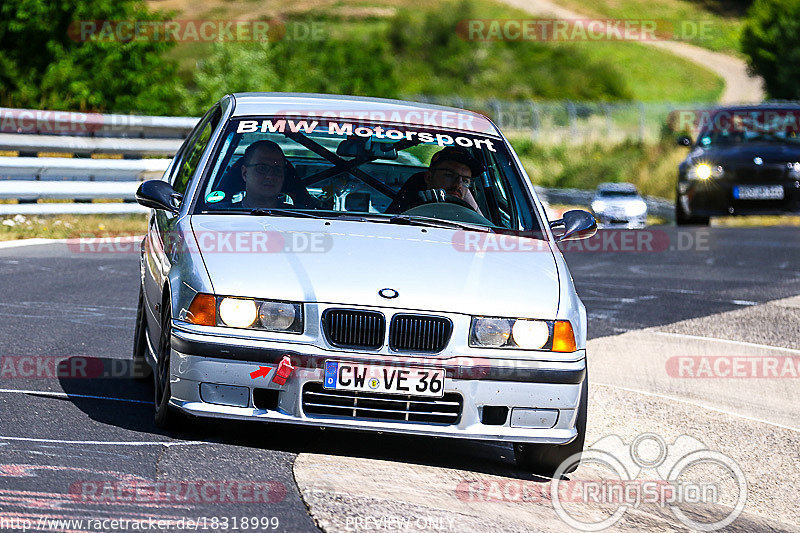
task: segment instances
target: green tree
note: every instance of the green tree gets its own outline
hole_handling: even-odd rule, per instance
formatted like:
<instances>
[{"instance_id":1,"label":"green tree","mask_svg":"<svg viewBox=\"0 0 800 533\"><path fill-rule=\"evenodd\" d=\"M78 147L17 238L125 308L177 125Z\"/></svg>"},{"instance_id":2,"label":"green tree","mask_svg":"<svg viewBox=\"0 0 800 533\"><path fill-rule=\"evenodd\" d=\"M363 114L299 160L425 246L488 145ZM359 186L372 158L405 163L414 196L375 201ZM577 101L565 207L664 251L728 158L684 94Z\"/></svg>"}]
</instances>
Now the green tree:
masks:
<instances>
[{"instance_id":1,"label":"green tree","mask_svg":"<svg viewBox=\"0 0 800 533\"><path fill-rule=\"evenodd\" d=\"M290 41L238 43L214 43L211 53L199 62L194 73L194 88L187 104L189 113L200 114L223 95L228 93L254 91L306 92L396 97L398 84L385 40L355 38L344 40L330 38L321 43L314 41Z\"/></svg>"},{"instance_id":2,"label":"green tree","mask_svg":"<svg viewBox=\"0 0 800 533\"><path fill-rule=\"evenodd\" d=\"M742 36L742 50L747 55L750 69L764 79L767 93L773 98L784 99L800 99L800 22L800 0L756 0L748 12Z\"/></svg>"},{"instance_id":3,"label":"green tree","mask_svg":"<svg viewBox=\"0 0 800 533\"><path fill-rule=\"evenodd\" d=\"M0 5L0 105L16 107L167 114L176 113L183 99L183 90L175 78L177 66L162 55L175 43L158 39L121 40L80 32L81 23L95 21L100 29L104 21L157 21L163 16L149 11L142 0L1 0Z\"/></svg>"}]
</instances>

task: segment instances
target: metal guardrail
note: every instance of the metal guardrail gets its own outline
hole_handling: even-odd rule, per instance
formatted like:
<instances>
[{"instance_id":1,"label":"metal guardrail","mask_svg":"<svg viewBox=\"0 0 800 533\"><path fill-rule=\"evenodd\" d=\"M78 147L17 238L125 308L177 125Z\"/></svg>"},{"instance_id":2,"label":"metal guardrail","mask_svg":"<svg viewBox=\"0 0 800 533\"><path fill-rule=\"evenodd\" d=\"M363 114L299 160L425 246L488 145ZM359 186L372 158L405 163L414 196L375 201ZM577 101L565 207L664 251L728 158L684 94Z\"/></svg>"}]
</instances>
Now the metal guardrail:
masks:
<instances>
[{"instance_id":1,"label":"metal guardrail","mask_svg":"<svg viewBox=\"0 0 800 533\"><path fill-rule=\"evenodd\" d=\"M183 139L193 128L199 119L194 117L171 117L113 114L104 114L76 112L21 109L0 107L0 133L48 134L57 135L84 135L98 137L153 138L171 138Z\"/></svg>"},{"instance_id":2,"label":"metal guardrail","mask_svg":"<svg viewBox=\"0 0 800 533\"><path fill-rule=\"evenodd\" d=\"M51 152L69 153L79 155L102 154L120 154L124 156L171 156L176 152L182 143L182 139L150 139L106 137L92 137L24 134L0 133L0 151L16 151L26 153Z\"/></svg>"},{"instance_id":3,"label":"metal guardrail","mask_svg":"<svg viewBox=\"0 0 800 533\"><path fill-rule=\"evenodd\" d=\"M101 199L119 199L127 201L135 201L135 193L140 183L134 181L72 182L23 181L7 180L0 182L0 199L16 199L29 201L43 199L57 199L61 200L68 199L82 200Z\"/></svg>"},{"instance_id":4,"label":"metal guardrail","mask_svg":"<svg viewBox=\"0 0 800 533\"><path fill-rule=\"evenodd\" d=\"M150 210L136 203L32 203L30 204L0 204L0 216L7 215L51 215L74 214L145 214Z\"/></svg>"},{"instance_id":5,"label":"metal guardrail","mask_svg":"<svg viewBox=\"0 0 800 533\"><path fill-rule=\"evenodd\" d=\"M169 163L169 159L98 159L76 158L40 157L0 157L0 178L45 180L66 179L80 179L93 181L99 179L124 180L133 180L140 181L162 175Z\"/></svg>"},{"instance_id":6,"label":"metal guardrail","mask_svg":"<svg viewBox=\"0 0 800 533\"><path fill-rule=\"evenodd\" d=\"M161 177L170 160L199 119L192 117L164 117L0 108L0 151L7 153L0 156L0 200L16 200L20 203L0 203L0 214L128 213L147 212L145 208L131 202L140 181ZM73 200L81 202L103 199L119 199L125 202L83 203L35 203L41 199ZM52 157L62 153L67 157ZM108 158L109 154L123 158Z\"/></svg>"}]
</instances>

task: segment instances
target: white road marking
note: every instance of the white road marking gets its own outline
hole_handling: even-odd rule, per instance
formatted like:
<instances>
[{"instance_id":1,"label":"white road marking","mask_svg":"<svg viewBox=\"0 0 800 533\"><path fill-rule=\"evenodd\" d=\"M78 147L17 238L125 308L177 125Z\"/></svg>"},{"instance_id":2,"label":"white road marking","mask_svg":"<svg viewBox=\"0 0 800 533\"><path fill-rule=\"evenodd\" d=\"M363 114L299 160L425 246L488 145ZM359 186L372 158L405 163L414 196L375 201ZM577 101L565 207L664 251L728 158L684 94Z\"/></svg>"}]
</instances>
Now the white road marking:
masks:
<instances>
[{"instance_id":1,"label":"white road marking","mask_svg":"<svg viewBox=\"0 0 800 533\"><path fill-rule=\"evenodd\" d=\"M65 243L67 239L58 239L36 238L31 238L29 239L25 239L6 241L0 241L0 249L39 245L61 243Z\"/></svg>"},{"instance_id":2,"label":"white road marking","mask_svg":"<svg viewBox=\"0 0 800 533\"><path fill-rule=\"evenodd\" d=\"M203 444L210 444L209 442L193 441L101 441L92 441L49 439L5 436L0 436L0 440L49 443L64 444L101 445L145 446L163 446L167 447L172 446L194 445Z\"/></svg>"},{"instance_id":3,"label":"white road marking","mask_svg":"<svg viewBox=\"0 0 800 533\"><path fill-rule=\"evenodd\" d=\"M800 428L793 427L758 418L745 415L735 412L715 407L702 403L663 394L639 390L605 383L589 382L592 384L616 389L659 398L671 401L687 404L728 415L747 420L757 422L792 431L800 433Z\"/></svg>"},{"instance_id":4,"label":"white road marking","mask_svg":"<svg viewBox=\"0 0 800 533\"><path fill-rule=\"evenodd\" d=\"M658 335L671 336L675 337L691 339L725 343L757 348L773 350L796 354L800 354L800 350L748 342L708 337L698 336L687 334L675 333L669 332L655 331L654 333Z\"/></svg>"},{"instance_id":5,"label":"white road marking","mask_svg":"<svg viewBox=\"0 0 800 533\"><path fill-rule=\"evenodd\" d=\"M0 393L11 393L30 394L63 398L79 398L96 399L125 402L151 405L152 401L129 399L112 397L77 394L69 394L61 392L51 391L24 390L12 389L0 389Z\"/></svg>"}]
</instances>

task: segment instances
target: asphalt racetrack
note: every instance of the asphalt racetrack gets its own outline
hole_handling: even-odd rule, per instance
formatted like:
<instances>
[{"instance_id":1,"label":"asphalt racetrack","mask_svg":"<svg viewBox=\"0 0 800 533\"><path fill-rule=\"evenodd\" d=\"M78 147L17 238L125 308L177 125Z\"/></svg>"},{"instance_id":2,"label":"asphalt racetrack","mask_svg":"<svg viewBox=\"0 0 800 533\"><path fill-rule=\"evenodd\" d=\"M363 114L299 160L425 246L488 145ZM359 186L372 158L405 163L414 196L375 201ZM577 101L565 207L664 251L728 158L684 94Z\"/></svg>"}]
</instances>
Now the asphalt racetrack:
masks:
<instances>
[{"instance_id":1,"label":"asphalt racetrack","mask_svg":"<svg viewBox=\"0 0 800 533\"><path fill-rule=\"evenodd\" d=\"M700 228L649 227L663 245L659 250L623 251L569 248L566 257L589 316L590 401L587 446L618 456L642 444L625 467L630 479L663 481L671 475L659 466L701 451L717 461L683 470L682 482L716 490L716 501L625 502L553 498L549 482L515 468L512 447L455 440L367 434L237 422L205 422L178 433L163 433L153 425L152 384L125 377L132 344L138 277L137 253L79 254L58 243L0 248L0 515L2 531L123 531L136 521L142 529L180 531L193 521L199 530L314 531L569 531L597 523L622 511L609 530L682 531L694 524L722 521L738 508L726 531L800 530L800 376L800 234L796 228ZM608 478L608 465L598 460L569 476L572 481L598 482ZM77 377L75 365L88 365L89 379ZM66 359L57 370L47 366L52 359Z\"/></svg>"}]
</instances>

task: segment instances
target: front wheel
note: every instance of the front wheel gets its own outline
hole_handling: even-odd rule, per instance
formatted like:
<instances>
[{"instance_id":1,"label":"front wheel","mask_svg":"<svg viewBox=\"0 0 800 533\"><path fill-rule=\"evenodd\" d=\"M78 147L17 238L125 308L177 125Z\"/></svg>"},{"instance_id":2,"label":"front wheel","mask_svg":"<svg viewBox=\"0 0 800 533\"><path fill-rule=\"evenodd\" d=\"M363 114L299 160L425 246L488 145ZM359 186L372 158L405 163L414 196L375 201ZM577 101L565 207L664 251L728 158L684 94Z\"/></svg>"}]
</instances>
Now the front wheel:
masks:
<instances>
[{"instance_id":1,"label":"front wheel","mask_svg":"<svg viewBox=\"0 0 800 533\"><path fill-rule=\"evenodd\" d=\"M162 307L161 334L159 339L157 368L154 374L154 387L155 425L163 429L177 429L182 416L168 404L171 397L170 374L171 336L171 307L167 301Z\"/></svg>"},{"instance_id":2,"label":"front wheel","mask_svg":"<svg viewBox=\"0 0 800 533\"><path fill-rule=\"evenodd\" d=\"M146 359L147 342L146 331L146 312L143 294L143 290L140 286L134 336L134 340L132 360L132 374L134 379L141 380L149 379L153 373L152 369Z\"/></svg>"},{"instance_id":3,"label":"front wheel","mask_svg":"<svg viewBox=\"0 0 800 533\"><path fill-rule=\"evenodd\" d=\"M514 443L515 459L518 467L527 471L540 475L551 477L565 461L570 460L570 464L564 470L564 474L572 472L580 465L580 455L584 448L586 430L588 395L588 373L582 386L576 423L577 435L573 441L565 445Z\"/></svg>"},{"instance_id":4,"label":"front wheel","mask_svg":"<svg viewBox=\"0 0 800 533\"><path fill-rule=\"evenodd\" d=\"M708 226L710 222L710 217L692 216L685 212L678 197L675 204L675 217L676 225L680 226L685 225L695 225Z\"/></svg>"}]
</instances>

